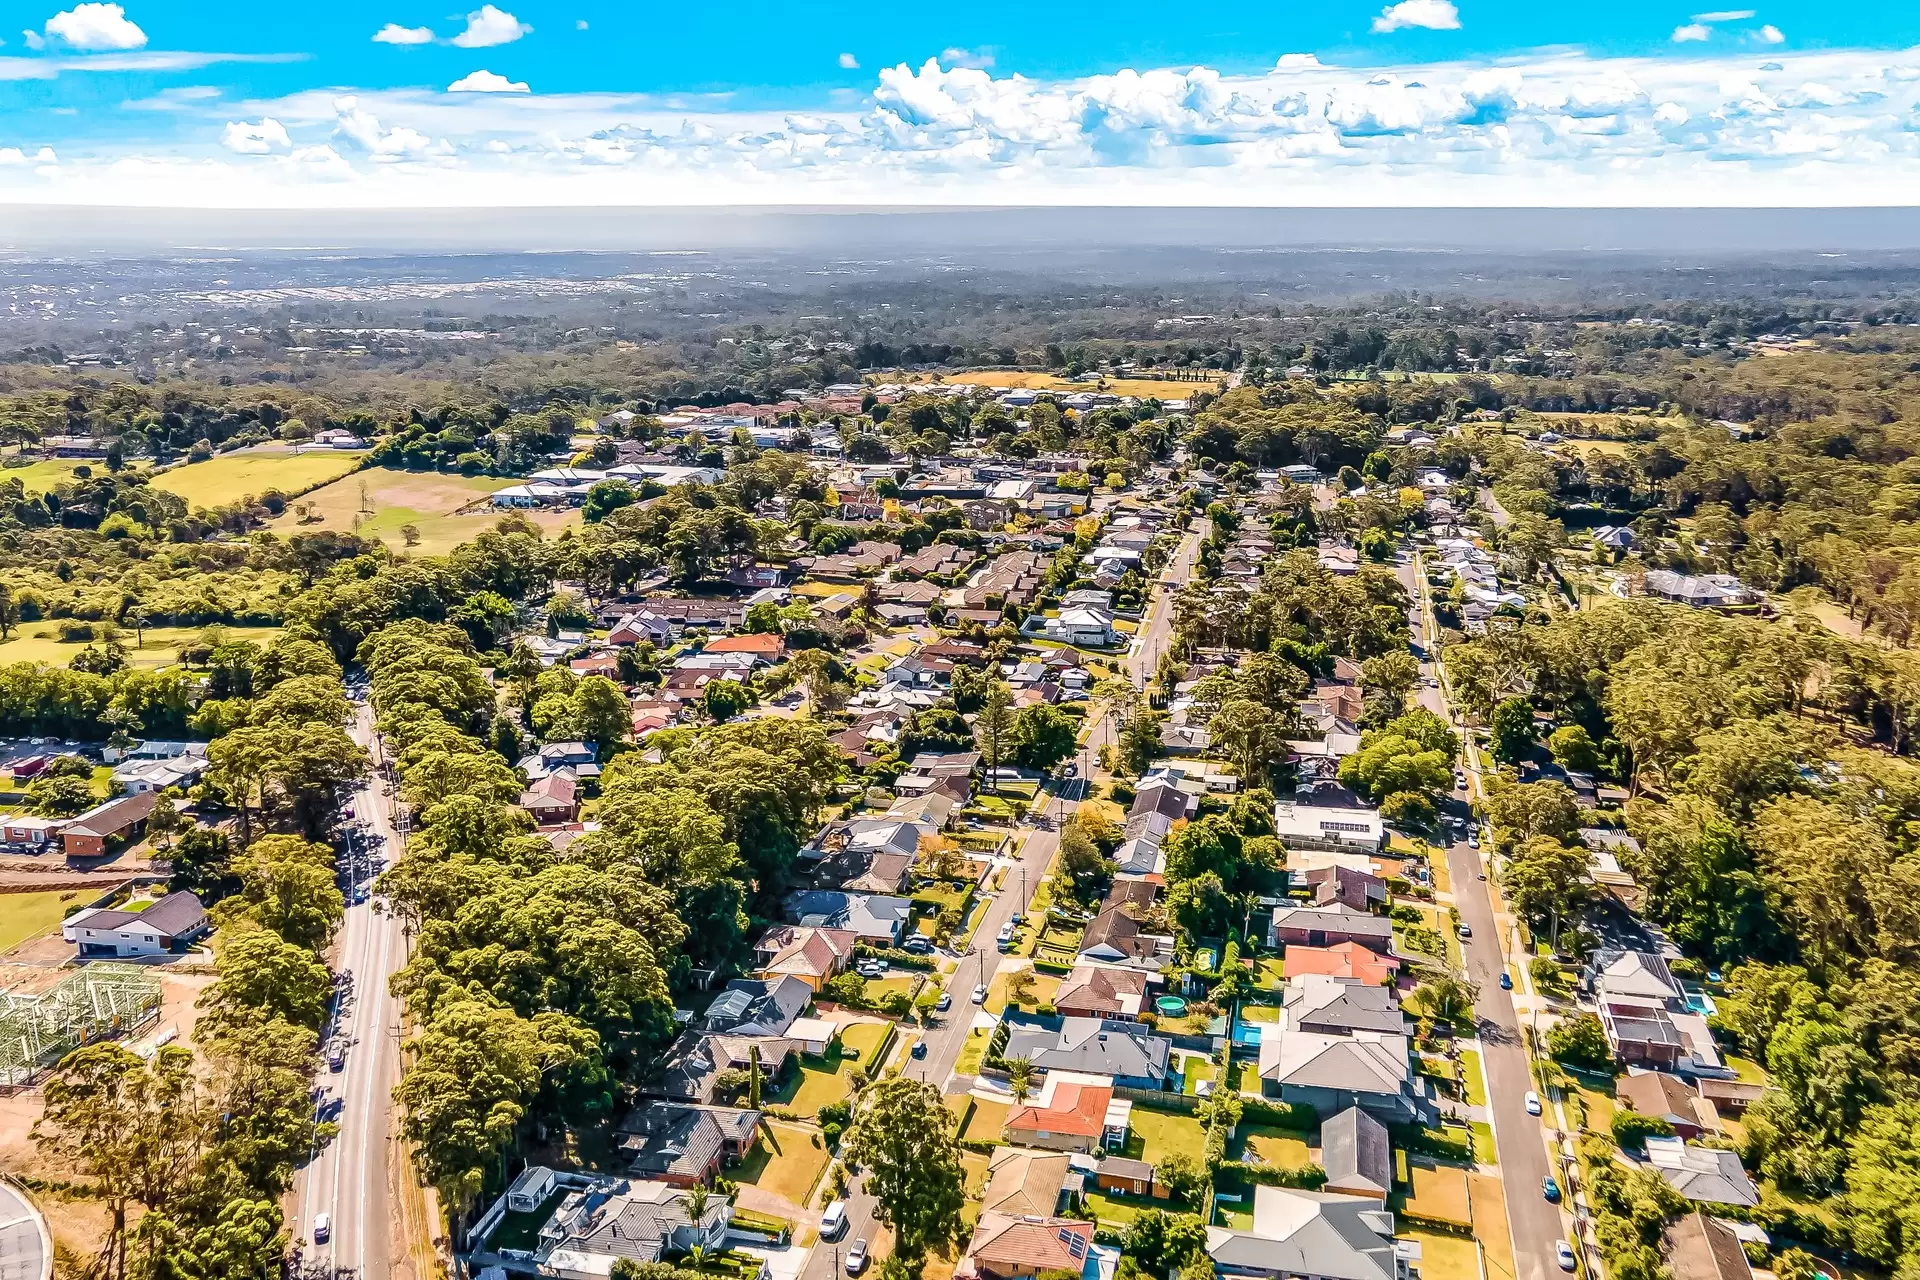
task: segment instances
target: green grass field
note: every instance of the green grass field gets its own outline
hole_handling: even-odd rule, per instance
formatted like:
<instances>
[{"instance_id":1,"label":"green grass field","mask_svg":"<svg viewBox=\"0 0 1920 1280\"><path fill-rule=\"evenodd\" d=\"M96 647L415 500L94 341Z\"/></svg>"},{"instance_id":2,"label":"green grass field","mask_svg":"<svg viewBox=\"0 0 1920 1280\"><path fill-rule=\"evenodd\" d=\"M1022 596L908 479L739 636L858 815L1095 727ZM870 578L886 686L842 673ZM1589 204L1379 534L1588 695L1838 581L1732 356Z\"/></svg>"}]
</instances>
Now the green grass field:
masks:
<instances>
[{"instance_id":1,"label":"green grass field","mask_svg":"<svg viewBox=\"0 0 1920 1280\"><path fill-rule=\"evenodd\" d=\"M1230 1158L1247 1159L1257 1156L1261 1164L1288 1169L1302 1169L1311 1164L1310 1134L1271 1126L1242 1124L1230 1148L1230 1155L1237 1146L1239 1153Z\"/></svg>"},{"instance_id":2,"label":"green grass field","mask_svg":"<svg viewBox=\"0 0 1920 1280\"><path fill-rule=\"evenodd\" d=\"M520 482L510 478L473 476L378 467L346 475L303 496L272 527L283 536L302 531L354 531L368 537L377 537L394 550L406 550L404 526L414 526L420 540L412 549L419 554L443 554L494 526L504 513L488 509L457 516L456 512L498 490ZM578 510L539 511L523 513L550 535L580 522ZM362 515L362 486L366 504L373 514Z\"/></svg>"},{"instance_id":3,"label":"green grass field","mask_svg":"<svg viewBox=\"0 0 1920 1280\"><path fill-rule=\"evenodd\" d=\"M87 467L96 475L106 471L105 463L97 459L44 459L21 466L8 466L0 469L0 480L19 479L29 493L44 493L52 491L56 486L72 479L76 468Z\"/></svg>"},{"instance_id":4,"label":"green grass field","mask_svg":"<svg viewBox=\"0 0 1920 1280\"><path fill-rule=\"evenodd\" d=\"M68 907L97 896L102 890L92 889L0 894L0 951L9 950L27 940L51 931L58 927Z\"/></svg>"},{"instance_id":5,"label":"green grass field","mask_svg":"<svg viewBox=\"0 0 1920 1280\"><path fill-rule=\"evenodd\" d=\"M36 662L65 667L86 645L82 643L65 643L56 638L52 624L36 623L16 628L12 638L0 645L0 663ZM142 669L156 669L178 662L178 648L197 639L203 629L195 627L147 628L144 633L142 646L136 649L134 632L126 631L123 635L129 666ZM278 634L278 627L226 627L231 640L248 640L264 644Z\"/></svg>"},{"instance_id":6,"label":"green grass field","mask_svg":"<svg viewBox=\"0 0 1920 1280\"><path fill-rule=\"evenodd\" d=\"M1205 1133L1198 1119L1190 1115L1157 1111L1136 1105L1131 1114L1131 1127L1124 1155L1156 1164L1169 1155L1184 1154L1198 1161L1204 1157Z\"/></svg>"},{"instance_id":7,"label":"green grass field","mask_svg":"<svg viewBox=\"0 0 1920 1280\"><path fill-rule=\"evenodd\" d=\"M296 454L280 450L248 449L173 468L153 480L153 486L179 495L192 507L215 507L256 497L274 488L291 496L338 479L356 469L364 455L359 453L320 451Z\"/></svg>"}]
</instances>

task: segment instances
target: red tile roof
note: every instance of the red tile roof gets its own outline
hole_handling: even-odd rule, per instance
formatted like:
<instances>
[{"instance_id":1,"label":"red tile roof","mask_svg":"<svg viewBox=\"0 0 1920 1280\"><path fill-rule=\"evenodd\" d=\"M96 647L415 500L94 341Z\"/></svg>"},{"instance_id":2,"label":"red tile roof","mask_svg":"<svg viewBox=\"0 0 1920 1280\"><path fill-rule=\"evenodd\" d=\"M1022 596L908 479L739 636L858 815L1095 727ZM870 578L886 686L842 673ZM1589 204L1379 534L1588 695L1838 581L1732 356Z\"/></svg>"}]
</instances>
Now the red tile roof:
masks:
<instances>
[{"instance_id":1,"label":"red tile roof","mask_svg":"<svg viewBox=\"0 0 1920 1280\"><path fill-rule=\"evenodd\" d=\"M1106 1114L1114 1095L1112 1085L1094 1085L1060 1081L1052 1083L1048 1106L1026 1105L1017 1108L1009 1115L1005 1127L1009 1130L1042 1131L1052 1134L1099 1137L1103 1132Z\"/></svg>"}]
</instances>

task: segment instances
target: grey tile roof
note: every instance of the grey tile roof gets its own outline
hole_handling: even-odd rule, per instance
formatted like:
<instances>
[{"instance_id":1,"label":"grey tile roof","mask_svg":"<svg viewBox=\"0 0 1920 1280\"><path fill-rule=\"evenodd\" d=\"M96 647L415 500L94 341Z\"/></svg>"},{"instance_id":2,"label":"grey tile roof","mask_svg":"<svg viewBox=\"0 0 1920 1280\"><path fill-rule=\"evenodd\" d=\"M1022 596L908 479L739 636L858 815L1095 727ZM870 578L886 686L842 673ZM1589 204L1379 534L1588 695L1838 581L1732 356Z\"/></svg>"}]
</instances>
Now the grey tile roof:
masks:
<instances>
[{"instance_id":1,"label":"grey tile roof","mask_svg":"<svg viewBox=\"0 0 1920 1280\"><path fill-rule=\"evenodd\" d=\"M1327 1174L1326 1188L1341 1191L1373 1192L1384 1196L1392 1190L1392 1158L1388 1131L1382 1123L1356 1106L1338 1113L1322 1124L1322 1166Z\"/></svg>"}]
</instances>

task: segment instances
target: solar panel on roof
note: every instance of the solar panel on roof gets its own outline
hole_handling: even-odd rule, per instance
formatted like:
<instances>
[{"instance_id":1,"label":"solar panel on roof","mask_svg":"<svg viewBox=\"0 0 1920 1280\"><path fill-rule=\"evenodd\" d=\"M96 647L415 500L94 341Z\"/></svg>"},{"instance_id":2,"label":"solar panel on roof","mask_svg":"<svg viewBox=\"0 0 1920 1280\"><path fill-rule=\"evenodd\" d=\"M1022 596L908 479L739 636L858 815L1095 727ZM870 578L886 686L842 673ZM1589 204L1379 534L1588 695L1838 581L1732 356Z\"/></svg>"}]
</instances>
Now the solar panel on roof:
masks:
<instances>
[{"instance_id":1,"label":"solar panel on roof","mask_svg":"<svg viewBox=\"0 0 1920 1280\"><path fill-rule=\"evenodd\" d=\"M1060 1228L1058 1233L1059 1240L1066 1246L1071 1257L1077 1261L1084 1259L1087 1246L1086 1241L1081 1236L1066 1228Z\"/></svg>"}]
</instances>

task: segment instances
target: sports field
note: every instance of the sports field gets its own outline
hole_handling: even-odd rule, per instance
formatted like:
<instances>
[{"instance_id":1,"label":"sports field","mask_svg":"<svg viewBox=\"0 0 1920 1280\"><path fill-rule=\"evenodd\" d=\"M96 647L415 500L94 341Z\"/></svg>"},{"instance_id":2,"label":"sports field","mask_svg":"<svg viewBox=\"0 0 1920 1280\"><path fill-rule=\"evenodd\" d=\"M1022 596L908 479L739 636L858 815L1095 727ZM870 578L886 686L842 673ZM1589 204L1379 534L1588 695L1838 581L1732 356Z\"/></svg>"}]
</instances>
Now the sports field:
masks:
<instances>
[{"instance_id":1,"label":"sports field","mask_svg":"<svg viewBox=\"0 0 1920 1280\"><path fill-rule=\"evenodd\" d=\"M319 530L358 531L362 536L377 537L394 550L407 550L404 527L413 525L420 541L411 549L420 554L444 554L493 526L504 513L480 505L472 514L454 515L500 489L520 482L514 479L412 471L389 468L371 468L339 479L299 498L271 527L282 535ZM579 510L531 511L524 513L550 535L580 522Z\"/></svg>"},{"instance_id":2,"label":"sports field","mask_svg":"<svg viewBox=\"0 0 1920 1280\"><path fill-rule=\"evenodd\" d=\"M192 508L212 508L257 497L273 489L292 496L346 475L358 466L364 454L353 452L312 451L297 454L278 447L265 447L218 455L203 462L178 465L156 478L152 485L183 497Z\"/></svg>"}]
</instances>

